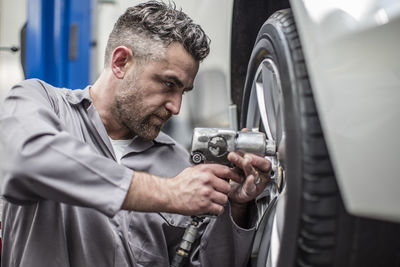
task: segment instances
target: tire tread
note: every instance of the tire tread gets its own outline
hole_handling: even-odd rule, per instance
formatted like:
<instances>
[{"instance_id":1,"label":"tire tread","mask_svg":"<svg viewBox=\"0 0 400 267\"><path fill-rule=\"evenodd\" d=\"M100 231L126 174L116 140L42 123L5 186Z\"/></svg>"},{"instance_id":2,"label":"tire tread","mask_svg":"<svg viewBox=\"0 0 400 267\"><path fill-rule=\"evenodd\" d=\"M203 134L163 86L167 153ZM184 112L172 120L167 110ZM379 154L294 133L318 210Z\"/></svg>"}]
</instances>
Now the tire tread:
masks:
<instances>
[{"instance_id":1,"label":"tire tread","mask_svg":"<svg viewBox=\"0 0 400 267\"><path fill-rule=\"evenodd\" d=\"M294 66L293 69L296 81L300 81L296 85L298 89L299 105L301 117L300 125L302 133L303 173L302 216L298 243L297 264L301 266L319 266L328 264L332 262L336 246L335 238L340 199L338 195L338 190L329 155L320 123L309 79L301 44L293 18L289 10L278 11L277 18L281 24L284 33L288 41L291 58Z\"/></svg>"}]
</instances>

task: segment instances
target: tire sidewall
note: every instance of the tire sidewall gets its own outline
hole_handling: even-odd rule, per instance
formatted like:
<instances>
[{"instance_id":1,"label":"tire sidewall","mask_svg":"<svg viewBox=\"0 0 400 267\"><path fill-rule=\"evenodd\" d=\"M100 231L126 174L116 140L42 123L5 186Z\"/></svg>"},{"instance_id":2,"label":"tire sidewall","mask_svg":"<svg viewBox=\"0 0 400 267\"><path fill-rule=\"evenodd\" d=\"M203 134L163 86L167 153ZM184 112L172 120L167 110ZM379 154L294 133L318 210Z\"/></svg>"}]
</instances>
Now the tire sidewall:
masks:
<instances>
[{"instance_id":1,"label":"tire sidewall","mask_svg":"<svg viewBox=\"0 0 400 267\"><path fill-rule=\"evenodd\" d=\"M300 121L297 115L299 114L299 106L296 89L296 80L289 48L282 25L275 17L271 17L264 24L260 30L249 61L242 101L241 117L240 122L241 128L246 127L247 119L247 113L249 109L249 100L255 75L259 66L264 59L271 59L278 66L284 102L284 115L286 134L286 176L291 178L287 180L287 197L285 211L285 220L283 228L283 233L278 266L293 266L296 255L296 247L301 209L301 178L302 169L301 165L302 159Z\"/></svg>"}]
</instances>

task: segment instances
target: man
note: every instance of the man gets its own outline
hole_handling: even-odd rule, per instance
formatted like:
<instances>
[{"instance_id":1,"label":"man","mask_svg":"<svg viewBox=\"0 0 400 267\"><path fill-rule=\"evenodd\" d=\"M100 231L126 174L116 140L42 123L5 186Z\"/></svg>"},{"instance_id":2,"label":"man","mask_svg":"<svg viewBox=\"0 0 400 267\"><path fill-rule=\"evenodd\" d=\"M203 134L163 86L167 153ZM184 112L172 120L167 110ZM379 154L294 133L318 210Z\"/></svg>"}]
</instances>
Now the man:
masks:
<instances>
[{"instance_id":1,"label":"man","mask_svg":"<svg viewBox=\"0 0 400 267\"><path fill-rule=\"evenodd\" d=\"M178 114L183 93L191 90L200 63L209 53L208 39L200 27L184 14L173 7L159 2L148 2L129 9L119 18L109 38L105 56L105 68L94 85L83 90L72 90L55 88L39 80L27 80L13 87L6 100L0 120L2 139L7 152L3 193L6 203L4 209L2 266L169 266L190 218L186 215L212 213L220 216L205 219L199 227L201 236L196 240L190 256L190 266L244 266L248 258L254 231L253 200L265 188L270 170L270 163L260 156L231 153L228 158L242 171L243 175L226 166L207 164L191 167L186 152L169 137L160 132L162 125L173 115ZM265 173L260 183L255 183L260 173Z\"/></svg>"}]
</instances>

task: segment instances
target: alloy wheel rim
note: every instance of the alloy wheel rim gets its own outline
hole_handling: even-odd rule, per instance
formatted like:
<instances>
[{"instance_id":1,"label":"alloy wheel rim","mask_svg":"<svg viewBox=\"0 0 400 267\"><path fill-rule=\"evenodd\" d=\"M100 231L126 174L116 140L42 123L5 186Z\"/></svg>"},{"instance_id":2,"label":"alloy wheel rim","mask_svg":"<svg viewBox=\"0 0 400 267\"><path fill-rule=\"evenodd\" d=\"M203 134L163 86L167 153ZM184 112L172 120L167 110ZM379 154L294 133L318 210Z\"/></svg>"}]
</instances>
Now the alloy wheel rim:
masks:
<instances>
[{"instance_id":1,"label":"alloy wheel rim","mask_svg":"<svg viewBox=\"0 0 400 267\"><path fill-rule=\"evenodd\" d=\"M268 140L274 140L277 146L277 155L273 157L266 157L271 161L273 170L272 178L274 182L270 183L266 188L270 197L263 201L257 201L259 213L259 219L266 210L270 201L277 196L279 201L285 202L286 198L285 175L285 138L284 115L284 106L281 82L278 68L272 59L266 57L258 66L253 79L248 106L246 121L246 127L255 131L264 131ZM272 265L276 267L280 248L280 239L282 231L282 223L278 224L275 211L271 235L271 241L269 254ZM279 205L279 207L285 207L285 205ZM279 213L284 214L284 212Z\"/></svg>"}]
</instances>

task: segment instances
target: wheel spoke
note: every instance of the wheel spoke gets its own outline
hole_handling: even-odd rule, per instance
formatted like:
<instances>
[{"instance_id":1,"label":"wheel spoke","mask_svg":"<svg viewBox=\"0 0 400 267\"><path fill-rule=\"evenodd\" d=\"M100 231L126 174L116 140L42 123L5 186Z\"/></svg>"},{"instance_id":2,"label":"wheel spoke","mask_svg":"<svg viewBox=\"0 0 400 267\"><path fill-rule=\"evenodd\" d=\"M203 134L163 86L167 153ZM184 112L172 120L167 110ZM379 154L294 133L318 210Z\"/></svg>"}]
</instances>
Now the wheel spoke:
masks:
<instances>
[{"instance_id":1,"label":"wheel spoke","mask_svg":"<svg viewBox=\"0 0 400 267\"><path fill-rule=\"evenodd\" d=\"M257 72L256 80L255 85L256 83L256 92L257 104L263 125L268 139L272 140L273 138L270 125L266 106L264 85L263 79L261 77L263 76L262 67L264 65L260 65L260 66Z\"/></svg>"},{"instance_id":2,"label":"wheel spoke","mask_svg":"<svg viewBox=\"0 0 400 267\"><path fill-rule=\"evenodd\" d=\"M270 134L269 139L275 139L276 134L275 119L275 113L273 101L274 101L272 94L273 86L274 86L273 77L271 72L268 67L266 60L260 66L260 74L258 78L259 82L259 86L258 89L257 94L261 96L261 92L260 94L258 93L262 91L262 98L260 96L258 99L259 107L262 119L264 113L266 120L263 120L263 125L266 130L269 129Z\"/></svg>"},{"instance_id":3,"label":"wheel spoke","mask_svg":"<svg viewBox=\"0 0 400 267\"><path fill-rule=\"evenodd\" d=\"M256 72L253 80L251 93L249 101L249 106L246 127L257 130L259 130L259 123L261 119L263 129L264 129L268 139L277 141L278 144L281 139L283 130L283 119L282 104L283 106L280 78L275 63L269 59L265 59L259 66Z\"/></svg>"},{"instance_id":4,"label":"wheel spoke","mask_svg":"<svg viewBox=\"0 0 400 267\"><path fill-rule=\"evenodd\" d=\"M251 93L249 101L249 108L247 114L247 120L246 128L247 128L258 131L259 130L258 128L259 126L257 122L261 121L260 120L260 114L259 110L260 109L254 108L258 106L256 93L257 91L256 89L257 85L256 80L254 80L252 86Z\"/></svg>"}]
</instances>

